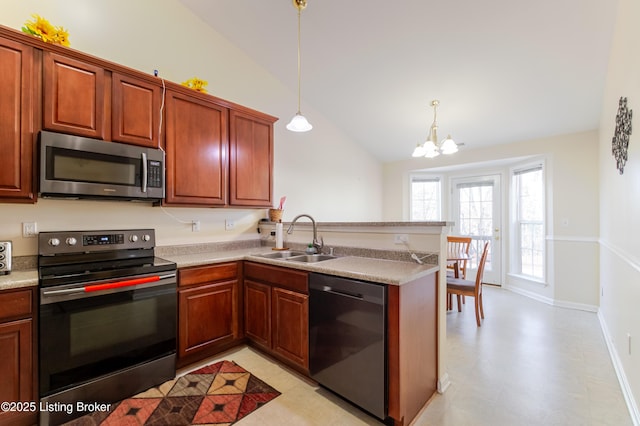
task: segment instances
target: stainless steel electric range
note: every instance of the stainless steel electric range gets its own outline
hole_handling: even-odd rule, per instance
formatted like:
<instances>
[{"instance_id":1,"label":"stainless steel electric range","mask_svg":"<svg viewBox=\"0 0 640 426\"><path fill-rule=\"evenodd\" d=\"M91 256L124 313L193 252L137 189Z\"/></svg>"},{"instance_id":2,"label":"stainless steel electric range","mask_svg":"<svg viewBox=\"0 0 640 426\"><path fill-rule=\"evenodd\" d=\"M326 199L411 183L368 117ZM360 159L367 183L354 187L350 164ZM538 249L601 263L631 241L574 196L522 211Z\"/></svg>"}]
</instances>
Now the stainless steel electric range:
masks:
<instances>
[{"instance_id":1,"label":"stainless steel electric range","mask_svg":"<svg viewBox=\"0 0 640 426\"><path fill-rule=\"evenodd\" d=\"M45 232L39 234L39 254L38 258L40 305L39 328L39 387L42 425L56 425L85 414L82 408L94 403L113 403L175 377L177 319L176 264L154 256L155 234L153 229L130 230Z\"/></svg>"}]
</instances>

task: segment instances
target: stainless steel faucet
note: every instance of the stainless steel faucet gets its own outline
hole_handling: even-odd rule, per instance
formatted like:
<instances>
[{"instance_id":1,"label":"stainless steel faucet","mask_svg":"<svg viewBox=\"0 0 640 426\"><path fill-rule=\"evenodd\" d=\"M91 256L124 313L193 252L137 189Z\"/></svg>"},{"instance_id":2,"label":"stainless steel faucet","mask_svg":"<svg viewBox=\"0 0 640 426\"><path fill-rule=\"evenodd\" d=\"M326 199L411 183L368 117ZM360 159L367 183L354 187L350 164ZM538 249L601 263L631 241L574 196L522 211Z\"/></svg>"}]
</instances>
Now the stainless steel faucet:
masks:
<instances>
[{"instance_id":1,"label":"stainless steel faucet","mask_svg":"<svg viewBox=\"0 0 640 426\"><path fill-rule=\"evenodd\" d=\"M317 229L315 220L311 216L307 214L300 214L295 217L292 221L288 229L287 230L287 234L292 234L294 226L297 220L302 217L306 217L311 220L313 227L313 239L312 246L316 248L317 253L321 253L323 247L324 247L323 239L321 236L319 242L317 236Z\"/></svg>"}]
</instances>

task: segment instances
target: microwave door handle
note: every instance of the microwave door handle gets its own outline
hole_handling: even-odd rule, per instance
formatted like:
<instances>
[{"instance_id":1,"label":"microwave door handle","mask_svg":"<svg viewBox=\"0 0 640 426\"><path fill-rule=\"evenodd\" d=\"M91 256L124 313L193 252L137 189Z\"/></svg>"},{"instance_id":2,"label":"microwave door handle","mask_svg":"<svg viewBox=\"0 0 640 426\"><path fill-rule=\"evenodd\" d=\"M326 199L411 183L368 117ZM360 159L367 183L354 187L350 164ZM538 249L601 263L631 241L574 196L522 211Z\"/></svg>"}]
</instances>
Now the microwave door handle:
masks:
<instances>
[{"instance_id":1,"label":"microwave door handle","mask_svg":"<svg viewBox=\"0 0 640 426\"><path fill-rule=\"evenodd\" d=\"M145 193L147 192L148 177L147 162L147 155L144 151L141 155L142 157L142 192Z\"/></svg>"}]
</instances>

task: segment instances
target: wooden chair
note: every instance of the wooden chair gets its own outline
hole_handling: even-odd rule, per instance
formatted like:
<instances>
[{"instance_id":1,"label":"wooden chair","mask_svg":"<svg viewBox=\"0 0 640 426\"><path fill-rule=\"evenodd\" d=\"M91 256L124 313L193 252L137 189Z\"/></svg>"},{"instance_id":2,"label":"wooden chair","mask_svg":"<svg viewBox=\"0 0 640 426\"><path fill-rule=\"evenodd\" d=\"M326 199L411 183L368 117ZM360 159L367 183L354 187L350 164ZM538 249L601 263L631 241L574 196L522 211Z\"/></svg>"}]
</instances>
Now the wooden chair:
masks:
<instances>
[{"instance_id":1,"label":"wooden chair","mask_svg":"<svg viewBox=\"0 0 640 426\"><path fill-rule=\"evenodd\" d=\"M475 281L468 280L461 278L447 277L447 290L448 310L452 309L452 300L451 296L455 294L457 296L458 310L461 313L461 296L467 296L474 297L475 305L475 312L477 325L481 327L481 318L484 319L483 303L482 298L482 280L488 253L489 242L485 242L483 252L479 263Z\"/></svg>"},{"instance_id":2,"label":"wooden chair","mask_svg":"<svg viewBox=\"0 0 640 426\"><path fill-rule=\"evenodd\" d=\"M471 237L451 236L447 236L447 253L450 254L465 253L468 257L472 239ZM453 278L456 266L458 267L460 274L459 278L467 279L466 278L467 261L465 260L459 263L457 262L447 262L447 275Z\"/></svg>"}]
</instances>

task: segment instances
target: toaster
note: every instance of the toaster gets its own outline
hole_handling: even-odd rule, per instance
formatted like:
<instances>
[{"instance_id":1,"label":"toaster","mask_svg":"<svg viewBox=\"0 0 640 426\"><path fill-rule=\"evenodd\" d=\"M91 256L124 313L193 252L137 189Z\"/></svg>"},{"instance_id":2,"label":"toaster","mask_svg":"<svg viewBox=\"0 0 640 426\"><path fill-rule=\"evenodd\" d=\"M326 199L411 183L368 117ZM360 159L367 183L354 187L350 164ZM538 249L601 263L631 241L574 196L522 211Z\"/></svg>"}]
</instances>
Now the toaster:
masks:
<instances>
[{"instance_id":1,"label":"toaster","mask_svg":"<svg viewBox=\"0 0 640 426\"><path fill-rule=\"evenodd\" d=\"M0 241L0 275L6 274L10 273L11 269L11 263L12 255L11 251L12 243L11 241Z\"/></svg>"}]
</instances>

